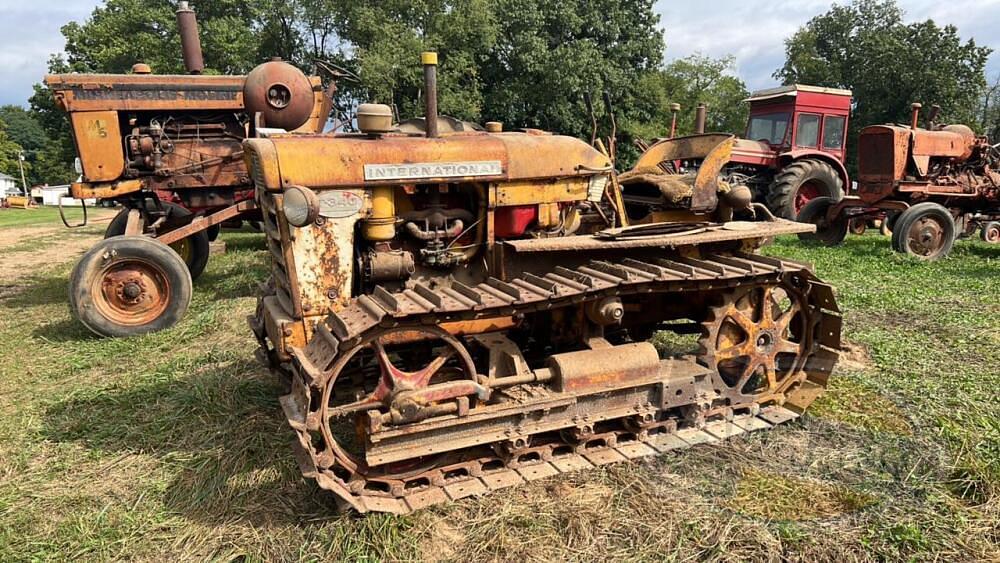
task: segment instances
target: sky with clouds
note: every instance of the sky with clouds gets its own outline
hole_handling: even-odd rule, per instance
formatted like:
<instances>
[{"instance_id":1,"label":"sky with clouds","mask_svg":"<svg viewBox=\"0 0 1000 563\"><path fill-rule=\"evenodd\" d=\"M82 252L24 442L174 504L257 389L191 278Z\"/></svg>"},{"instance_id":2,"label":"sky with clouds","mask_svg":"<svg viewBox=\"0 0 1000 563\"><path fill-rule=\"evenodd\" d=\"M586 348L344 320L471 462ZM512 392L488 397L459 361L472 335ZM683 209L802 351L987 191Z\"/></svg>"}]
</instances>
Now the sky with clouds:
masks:
<instances>
[{"instance_id":1,"label":"sky with clouds","mask_svg":"<svg viewBox=\"0 0 1000 563\"><path fill-rule=\"evenodd\" d=\"M772 74L784 61L783 41L813 16L826 11L833 2L825 0L658 0L655 10L660 14L666 38L668 60L698 53L716 57L732 54L736 60L736 72L752 90L773 85ZM64 43L58 29L70 20L83 21L100 2L96 0L60 0L56 1L0 0L0 100L0 104L25 104L35 82L39 82L46 69L46 62L50 54L61 51ZM898 0L909 20L933 19L940 24L955 24L963 38L973 38L997 51L990 60L989 71L991 77L1000 74L1000 33L1000 0Z\"/></svg>"}]
</instances>

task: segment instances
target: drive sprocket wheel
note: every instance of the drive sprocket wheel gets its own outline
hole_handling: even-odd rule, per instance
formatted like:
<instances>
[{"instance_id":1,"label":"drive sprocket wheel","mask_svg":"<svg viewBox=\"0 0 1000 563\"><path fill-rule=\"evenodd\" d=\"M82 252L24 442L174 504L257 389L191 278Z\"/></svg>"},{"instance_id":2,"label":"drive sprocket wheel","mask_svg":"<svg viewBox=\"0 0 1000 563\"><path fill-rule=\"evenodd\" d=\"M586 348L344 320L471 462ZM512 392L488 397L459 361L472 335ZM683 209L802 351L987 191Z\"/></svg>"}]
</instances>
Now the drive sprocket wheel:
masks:
<instances>
[{"instance_id":1,"label":"drive sprocket wheel","mask_svg":"<svg viewBox=\"0 0 1000 563\"><path fill-rule=\"evenodd\" d=\"M811 308L807 294L809 282L800 278L790 278L779 284L742 287L725 294L718 305L711 308L702 326L700 362L712 371L714 391L729 406L738 407L756 404L783 403L788 392L806 379L806 366L817 347L814 334L820 320L819 313Z\"/></svg>"}]
</instances>

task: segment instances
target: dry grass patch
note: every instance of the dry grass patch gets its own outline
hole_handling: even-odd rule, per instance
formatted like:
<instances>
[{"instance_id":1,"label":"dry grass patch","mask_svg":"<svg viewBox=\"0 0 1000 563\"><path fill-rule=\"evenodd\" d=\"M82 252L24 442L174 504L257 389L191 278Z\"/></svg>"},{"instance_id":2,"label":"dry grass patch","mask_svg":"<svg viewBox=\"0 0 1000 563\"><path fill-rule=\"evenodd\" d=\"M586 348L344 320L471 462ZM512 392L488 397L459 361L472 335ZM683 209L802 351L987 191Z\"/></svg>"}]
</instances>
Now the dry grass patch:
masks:
<instances>
[{"instance_id":1,"label":"dry grass patch","mask_svg":"<svg viewBox=\"0 0 1000 563\"><path fill-rule=\"evenodd\" d=\"M845 374L831 379L827 392L810 407L810 414L829 420L849 424L856 427L907 436L911 435L913 430L905 414L892 402L859 379Z\"/></svg>"},{"instance_id":2,"label":"dry grass patch","mask_svg":"<svg viewBox=\"0 0 1000 563\"><path fill-rule=\"evenodd\" d=\"M798 521L833 517L860 510L874 504L876 499L868 495L841 486L761 471L754 468L743 469L741 478L737 485L735 495L729 502L730 506L741 513L771 520Z\"/></svg>"}]
</instances>

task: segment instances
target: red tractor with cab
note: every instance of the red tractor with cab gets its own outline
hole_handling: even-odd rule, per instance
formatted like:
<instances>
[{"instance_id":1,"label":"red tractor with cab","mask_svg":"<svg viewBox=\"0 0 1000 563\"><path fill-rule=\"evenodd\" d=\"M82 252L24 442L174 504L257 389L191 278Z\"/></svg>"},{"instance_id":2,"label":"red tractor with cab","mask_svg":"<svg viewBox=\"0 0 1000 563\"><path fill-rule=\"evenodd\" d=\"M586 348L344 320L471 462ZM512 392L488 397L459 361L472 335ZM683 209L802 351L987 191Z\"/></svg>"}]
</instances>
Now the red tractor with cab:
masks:
<instances>
[{"instance_id":1,"label":"red tractor with cab","mask_svg":"<svg viewBox=\"0 0 1000 563\"><path fill-rule=\"evenodd\" d=\"M851 185L845 164L847 133L852 101L852 91L803 85L792 85L756 92L746 101L750 103L750 114L745 138L736 141L730 162L725 169L731 181L752 188L756 200L765 203L775 214L793 220L809 201L818 197L828 197L835 201L843 198L845 186Z\"/></svg>"}]
</instances>

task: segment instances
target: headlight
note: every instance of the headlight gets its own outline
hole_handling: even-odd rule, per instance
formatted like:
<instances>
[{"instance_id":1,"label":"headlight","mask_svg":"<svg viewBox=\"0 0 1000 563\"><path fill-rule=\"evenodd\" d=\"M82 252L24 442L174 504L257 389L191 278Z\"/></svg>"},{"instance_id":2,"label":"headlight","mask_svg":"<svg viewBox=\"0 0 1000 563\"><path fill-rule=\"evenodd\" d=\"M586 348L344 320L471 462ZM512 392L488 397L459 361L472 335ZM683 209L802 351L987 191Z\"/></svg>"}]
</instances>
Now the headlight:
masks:
<instances>
[{"instance_id":1,"label":"headlight","mask_svg":"<svg viewBox=\"0 0 1000 563\"><path fill-rule=\"evenodd\" d=\"M285 191L283 199L283 209L287 222L296 227L303 227L316 221L319 215L319 201L317 195L310 189L303 187L293 187Z\"/></svg>"}]
</instances>

